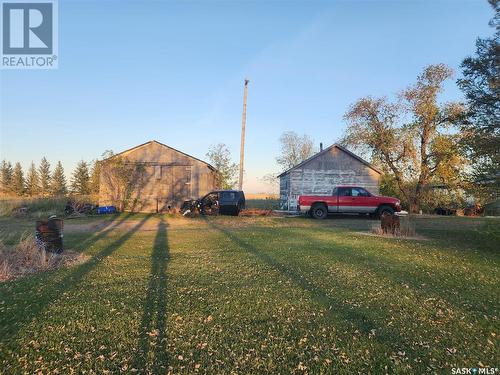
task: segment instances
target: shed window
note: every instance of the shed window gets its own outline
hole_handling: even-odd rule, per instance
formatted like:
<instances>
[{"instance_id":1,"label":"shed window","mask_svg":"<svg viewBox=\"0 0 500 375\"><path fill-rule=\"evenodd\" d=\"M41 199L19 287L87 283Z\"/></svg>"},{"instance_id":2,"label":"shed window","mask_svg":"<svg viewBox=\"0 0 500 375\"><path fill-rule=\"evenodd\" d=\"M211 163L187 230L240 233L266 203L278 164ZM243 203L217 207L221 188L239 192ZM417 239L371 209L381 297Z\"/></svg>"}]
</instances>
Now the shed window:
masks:
<instances>
[{"instance_id":1,"label":"shed window","mask_svg":"<svg viewBox=\"0 0 500 375\"><path fill-rule=\"evenodd\" d=\"M155 177L158 181L159 180L161 179L161 167L160 165L156 165L155 167L154 165L154 169Z\"/></svg>"}]
</instances>

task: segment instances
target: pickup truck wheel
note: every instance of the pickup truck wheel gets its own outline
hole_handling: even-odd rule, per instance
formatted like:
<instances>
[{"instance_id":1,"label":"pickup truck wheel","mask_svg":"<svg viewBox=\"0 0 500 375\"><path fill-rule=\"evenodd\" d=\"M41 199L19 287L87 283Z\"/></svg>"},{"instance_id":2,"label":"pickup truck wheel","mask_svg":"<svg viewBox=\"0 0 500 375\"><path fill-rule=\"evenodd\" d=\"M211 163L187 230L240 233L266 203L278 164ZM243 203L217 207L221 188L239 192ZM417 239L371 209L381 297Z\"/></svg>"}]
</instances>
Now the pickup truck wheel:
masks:
<instances>
[{"instance_id":1,"label":"pickup truck wheel","mask_svg":"<svg viewBox=\"0 0 500 375\"><path fill-rule=\"evenodd\" d=\"M393 208L389 206L384 205L380 207L379 206L378 212L378 216L380 217L385 213L392 215L394 214L394 210Z\"/></svg>"},{"instance_id":2,"label":"pickup truck wheel","mask_svg":"<svg viewBox=\"0 0 500 375\"><path fill-rule=\"evenodd\" d=\"M311 210L311 214L313 218L318 219L325 219L327 216L327 209L325 205L323 204L316 204L312 206Z\"/></svg>"}]
</instances>

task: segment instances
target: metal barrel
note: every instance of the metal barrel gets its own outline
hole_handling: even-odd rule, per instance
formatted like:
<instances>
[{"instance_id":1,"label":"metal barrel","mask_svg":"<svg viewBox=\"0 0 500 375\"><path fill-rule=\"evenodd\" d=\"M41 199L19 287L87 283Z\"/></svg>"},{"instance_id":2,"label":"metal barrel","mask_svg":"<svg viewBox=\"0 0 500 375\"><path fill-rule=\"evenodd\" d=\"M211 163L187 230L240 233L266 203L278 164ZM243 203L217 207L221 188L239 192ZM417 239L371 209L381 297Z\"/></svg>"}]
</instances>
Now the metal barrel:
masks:
<instances>
[{"instance_id":1,"label":"metal barrel","mask_svg":"<svg viewBox=\"0 0 500 375\"><path fill-rule=\"evenodd\" d=\"M62 219L54 218L46 220L41 220L36 222L36 240L39 248L49 252L57 253L61 253L63 250L63 228L64 224Z\"/></svg>"}]
</instances>

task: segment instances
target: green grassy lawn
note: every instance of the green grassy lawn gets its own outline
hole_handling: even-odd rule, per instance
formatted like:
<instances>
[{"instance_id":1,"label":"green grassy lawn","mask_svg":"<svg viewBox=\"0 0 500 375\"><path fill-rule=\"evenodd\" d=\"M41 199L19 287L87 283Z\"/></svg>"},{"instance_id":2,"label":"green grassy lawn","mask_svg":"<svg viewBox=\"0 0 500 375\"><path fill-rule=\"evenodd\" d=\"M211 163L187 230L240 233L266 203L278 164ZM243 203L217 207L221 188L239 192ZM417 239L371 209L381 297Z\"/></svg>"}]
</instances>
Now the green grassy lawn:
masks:
<instances>
[{"instance_id":1,"label":"green grassy lawn","mask_svg":"<svg viewBox=\"0 0 500 375\"><path fill-rule=\"evenodd\" d=\"M428 239L417 241L375 237L359 233L369 229L373 222L365 219L333 218L321 222L303 218L243 218L225 217L185 219L154 215L120 215L101 218L67 220L65 231L66 246L91 256L86 263L0 284L0 373L38 372L47 373L106 373L240 373L451 373L451 367L498 366L499 304L499 219L451 218L418 219L417 232ZM0 218L0 232L14 242L21 232L34 226L31 220Z\"/></svg>"}]
</instances>

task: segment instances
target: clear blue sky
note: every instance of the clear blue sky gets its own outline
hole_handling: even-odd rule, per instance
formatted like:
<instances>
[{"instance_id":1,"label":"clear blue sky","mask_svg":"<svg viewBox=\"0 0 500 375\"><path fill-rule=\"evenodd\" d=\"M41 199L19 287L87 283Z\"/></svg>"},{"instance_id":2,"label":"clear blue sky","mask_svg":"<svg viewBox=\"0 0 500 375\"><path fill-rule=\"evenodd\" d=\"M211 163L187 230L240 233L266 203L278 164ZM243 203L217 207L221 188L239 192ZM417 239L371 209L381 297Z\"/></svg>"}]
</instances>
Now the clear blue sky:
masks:
<instances>
[{"instance_id":1,"label":"clear blue sky","mask_svg":"<svg viewBox=\"0 0 500 375\"><path fill-rule=\"evenodd\" d=\"M488 22L493 13L486 0L414 1L178 1L86 1L59 0L59 69L51 71L0 71L1 99L0 158L21 162L25 168L45 155L53 165L58 160L62 161L68 175L78 160L93 160L107 150L119 151L155 139L203 159L210 145L220 142L227 144L237 163L239 152L243 81L246 76L250 79L248 102L245 191L252 192L267 190L258 178L279 170L274 160L279 151L279 135L288 130L309 134L318 143L330 144L340 137L345 126L342 117L350 103L365 95L393 95L412 82L427 63L446 63L460 73L459 66L464 57L473 53L475 38L493 34ZM454 100L463 98L454 82L449 82L442 100Z\"/></svg>"}]
</instances>

